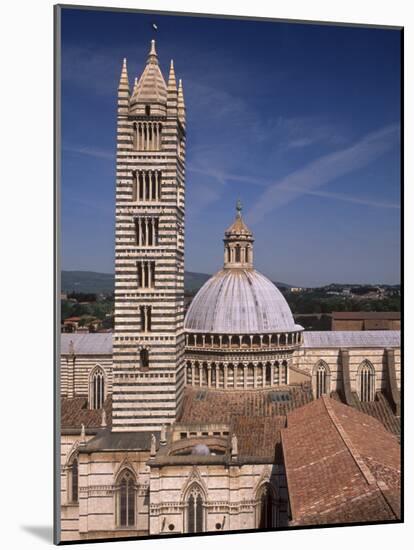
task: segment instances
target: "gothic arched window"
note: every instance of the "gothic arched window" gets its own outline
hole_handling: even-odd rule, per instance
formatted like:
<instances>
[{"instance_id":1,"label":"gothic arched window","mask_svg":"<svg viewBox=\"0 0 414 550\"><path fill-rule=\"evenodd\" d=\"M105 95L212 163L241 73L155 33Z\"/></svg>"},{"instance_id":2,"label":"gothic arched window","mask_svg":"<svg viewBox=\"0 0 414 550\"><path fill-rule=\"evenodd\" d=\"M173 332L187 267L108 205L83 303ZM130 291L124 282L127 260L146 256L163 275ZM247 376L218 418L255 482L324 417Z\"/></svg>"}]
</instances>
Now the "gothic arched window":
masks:
<instances>
[{"instance_id":1,"label":"gothic arched window","mask_svg":"<svg viewBox=\"0 0 414 550\"><path fill-rule=\"evenodd\" d=\"M187 532L191 533L202 532L204 531L204 508L202 491L198 485L193 485L188 493L186 510L187 516Z\"/></svg>"},{"instance_id":2,"label":"gothic arched window","mask_svg":"<svg viewBox=\"0 0 414 550\"><path fill-rule=\"evenodd\" d=\"M74 503L78 502L78 478L79 480L78 471L78 460L76 457L72 462L69 467L69 500Z\"/></svg>"},{"instance_id":3,"label":"gothic arched window","mask_svg":"<svg viewBox=\"0 0 414 550\"><path fill-rule=\"evenodd\" d=\"M257 510L258 514L257 521L257 527L261 529L271 528L276 526L276 522L275 515L276 517L275 501L273 491L269 483L265 483L261 488L259 492L258 499Z\"/></svg>"},{"instance_id":4,"label":"gothic arched window","mask_svg":"<svg viewBox=\"0 0 414 550\"><path fill-rule=\"evenodd\" d=\"M118 492L117 497L117 511L118 525L121 527L129 527L135 525L135 518L136 514L135 510L136 494L136 488L135 479L131 471L127 470L120 476L117 489Z\"/></svg>"},{"instance_id":5,"label":"gothic arched window","mask_svg":"<svg viewBox=\"0 0 414 550\"><path fill-rule=\"evenodd\" d=\"M90 394L91 398L90 400L91 408L96 409L100 409L103 407L105 396L105 378L103 370L99 367L96 367L91 376L90 387Z\"/></svg>"},{"instance_id":6,"label":"gothic arched window","mask_svg":"<svg viewBox=\"0 0 414 550\"><path fill-rule=\"evenodd\" d=\"M329 387L329 373L327 365L321 360L316 366L314 370L314 387L316 400L323 395L328 394L330 390Z\"/></svg>"},{"instance_id":7,"label":"gothic arched window","mask_svg":"<svg viewBox=\"0 0 414 550\"><path fill-rule=\"evenodd\" d=\"M364 361L361 365L359 369L359 395L361 401L373 401L375 393L375 371L372 365L368 361Z\"/></svg>"}]
</instances>

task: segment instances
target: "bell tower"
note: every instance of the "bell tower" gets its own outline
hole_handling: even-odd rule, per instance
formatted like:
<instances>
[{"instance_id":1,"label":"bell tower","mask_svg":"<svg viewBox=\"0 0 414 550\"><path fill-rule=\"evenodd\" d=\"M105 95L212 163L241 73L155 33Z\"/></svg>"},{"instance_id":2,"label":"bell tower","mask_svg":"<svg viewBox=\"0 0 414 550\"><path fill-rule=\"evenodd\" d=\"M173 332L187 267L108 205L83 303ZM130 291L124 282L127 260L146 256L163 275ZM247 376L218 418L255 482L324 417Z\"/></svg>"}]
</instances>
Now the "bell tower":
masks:
<instances>
[{"instance_id":1,"label":"bell tower","mask_svg":"<svg viewBox=\"0 0 414 550\"><path fill-rule=\"evenodd\" d=\"M184 387L184 229L186 117L182 83L177 87L173 61L172 60L167 84L160 69L154 40L152 40L145 68L130 91L126 59L123 63L118 92L116 184L115 275L115 324L113 342L113 431L144 431L159 430L162 425L172 423L175 419Z\"/></svg>"}]
</instances>

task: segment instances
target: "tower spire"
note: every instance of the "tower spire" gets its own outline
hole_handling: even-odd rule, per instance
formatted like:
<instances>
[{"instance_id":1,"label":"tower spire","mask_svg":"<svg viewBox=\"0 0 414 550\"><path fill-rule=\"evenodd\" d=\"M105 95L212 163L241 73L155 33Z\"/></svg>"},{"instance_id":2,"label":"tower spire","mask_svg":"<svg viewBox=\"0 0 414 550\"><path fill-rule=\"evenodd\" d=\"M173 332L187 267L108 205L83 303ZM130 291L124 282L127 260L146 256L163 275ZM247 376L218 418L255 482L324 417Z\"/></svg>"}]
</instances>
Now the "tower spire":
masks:
<instances>
[{"instance_id":1,"label":"tower spire","mask_svg":"<svg viewBox=\"0 0 414 550\"><path fill-rule=\"evenodd\" d=\"M155 40L153 39L152 38L151 43L150 50L147 61L147 64L151 63L155 63L158 64L158 56L156 50Z\"/></svg>"}]
</instances>

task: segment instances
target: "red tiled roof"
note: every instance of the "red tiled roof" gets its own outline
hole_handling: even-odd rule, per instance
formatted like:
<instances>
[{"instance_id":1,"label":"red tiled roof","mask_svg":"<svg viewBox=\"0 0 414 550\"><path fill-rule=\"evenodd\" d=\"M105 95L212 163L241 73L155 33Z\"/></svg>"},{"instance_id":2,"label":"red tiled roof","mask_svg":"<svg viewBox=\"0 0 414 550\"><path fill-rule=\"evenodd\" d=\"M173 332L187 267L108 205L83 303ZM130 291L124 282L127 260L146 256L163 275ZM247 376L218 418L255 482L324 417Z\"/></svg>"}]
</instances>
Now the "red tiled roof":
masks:
<instances>
[{"instance_id":1,"label":"red tiled roof","mask_svg":"<svg viewBox=\"0 0 414 550\"><path fill-rule=\"evenodd\" d=\"M397 439L375 419L337 401L325 396L288 414L287 427L281 434L284 459L287 477L293 525L332 523L348 523L366 521L396 520L399 515L400 449Z\"/></svg>"},{"instance_id":2,"label":"red tiled roof","mask_svg":"<svg viewBox=\"0 0 414 550\"><path fill-rule=\"evenodd\" d=\"M186 387L184 391L183 403L179 422L196 422L229 423L234 415L240 415L248 417L259 417L284 416L290 411L312 401L312 394L309 386L284 386L277 390L266 390L232 391L207 389L194 387ZM286 401L271 401L270 395L279 392L288 393L290 399ZM202 399L198 398L203 395Z\"/></svg>"},{"instance_id":3,"label":"red tiled roof","mask_svg":"<svg viewBox=\"0 0 414 550\"><path fill-rule=\"evenodd\" d=\"M77 397L73 398L61 398L61 429L77 429L81 430L81 425L84 424L85 428L97 428L101 427L102 417L102 409L92 409L88 408L88 399L85 397ZM104 407L106 414L106 422L107 426L111 426L112 422L112 397L108 396L104 403Z\"/></svg>"},{"instance_id":4,"label":"red tiled roof","mask_svg":"<svg viewBox=\"0 0 414 550\"><path fill-rule=\"evenodd\" d=\"M240 458L244 459L251 458L265 458L272 462L279 462L280 456L280 443L281 439L280 434L280 430L286 426L286 416L278 416L264 417L235 415L232 419L231 424L231 432L236 434L238 441L238 451Z\"/></svg>"}]
</instances>

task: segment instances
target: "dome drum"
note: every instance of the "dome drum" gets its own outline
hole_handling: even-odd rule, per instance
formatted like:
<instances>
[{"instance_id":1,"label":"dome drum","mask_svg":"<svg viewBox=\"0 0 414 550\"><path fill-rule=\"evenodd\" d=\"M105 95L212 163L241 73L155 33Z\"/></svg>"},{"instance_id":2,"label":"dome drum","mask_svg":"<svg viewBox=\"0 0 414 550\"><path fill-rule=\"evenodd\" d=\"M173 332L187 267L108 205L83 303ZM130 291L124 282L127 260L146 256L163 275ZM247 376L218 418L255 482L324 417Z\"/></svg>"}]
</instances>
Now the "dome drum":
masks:
<instances>
[{"instance_id":1,"label":"dome drum","mask_svg":"<svg viewBox=\"0 0 414 550\"><path fill-rule=\"evenodd\" d=\"M296 349L303 341L303 329L297 325L298 330L290 332L266 333L235 334L211 333L188 331L186 335L186 348L190 350L214 352L245 352L272 351Z\"/></svg>"}]
</instances>

